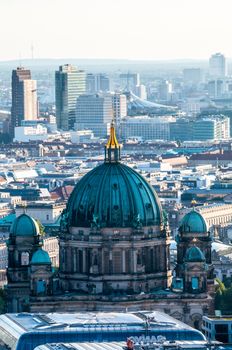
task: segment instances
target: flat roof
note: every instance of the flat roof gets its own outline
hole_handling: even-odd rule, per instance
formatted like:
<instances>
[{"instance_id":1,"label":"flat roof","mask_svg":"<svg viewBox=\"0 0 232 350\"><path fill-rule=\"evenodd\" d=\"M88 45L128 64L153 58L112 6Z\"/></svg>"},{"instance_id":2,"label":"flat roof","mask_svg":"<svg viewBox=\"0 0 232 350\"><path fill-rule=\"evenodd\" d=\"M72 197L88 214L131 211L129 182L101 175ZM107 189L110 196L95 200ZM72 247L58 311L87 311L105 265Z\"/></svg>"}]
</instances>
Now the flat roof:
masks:
<instances>
[{"instance_id":1,"label":"flat roof","mask_svg":"<svg viewBox=\"0 0 232 350\"><path fill-rule=\"evenodd\" d=\"M193 328L180 321L175 319L170 316L158 311L141 311L143 312L131 313L107 312L65 313L51 313L45 314L35 313L37 314L30 313L6 314L0 315L0 326L6 328L16 335L16 337L24 333L33 332L48 332L57 329L64 331L70 331L73 329L78 329L88 328L89 331L94 330L97 328L103 329L128 328L146 329L148 326L152 329L160 329L164 328L166 329L193 330Z\"/></svg>"}]
</instances>

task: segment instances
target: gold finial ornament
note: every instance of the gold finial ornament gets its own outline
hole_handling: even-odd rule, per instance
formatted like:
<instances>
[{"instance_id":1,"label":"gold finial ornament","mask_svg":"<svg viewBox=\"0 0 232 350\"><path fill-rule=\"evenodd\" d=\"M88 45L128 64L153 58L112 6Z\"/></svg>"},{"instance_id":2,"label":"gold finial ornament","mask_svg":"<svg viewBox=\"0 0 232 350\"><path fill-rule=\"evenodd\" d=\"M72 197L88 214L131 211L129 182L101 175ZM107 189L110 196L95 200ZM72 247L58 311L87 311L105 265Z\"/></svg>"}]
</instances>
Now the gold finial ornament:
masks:
<instances>
[{"instance_id":1,"label":"gold finial ornament","mask_svg":"<svg viewBox=\"0 0 232 350\"><path fill-rule=\"evenodd\" d=\"M110 136L108 141L106 145L106 147L107 149L112 148L118 148L120 147L118 142L117 139L116 135L114 122L112 120L110 130Z\"/></svg>"},{"instance_id":2,"label":"gold finial ornament","mask_svg":"<svg viewBox=\"0 0 232 350\"><path fill-rule=\"evenodd\" d=\"M109 139L105 146L105 162L110 163L116 162L120 161L120 149L121 147L117 139L116 134L114 121L112 119L110 130L110 134Z\"/></svg>"}]
</instances>

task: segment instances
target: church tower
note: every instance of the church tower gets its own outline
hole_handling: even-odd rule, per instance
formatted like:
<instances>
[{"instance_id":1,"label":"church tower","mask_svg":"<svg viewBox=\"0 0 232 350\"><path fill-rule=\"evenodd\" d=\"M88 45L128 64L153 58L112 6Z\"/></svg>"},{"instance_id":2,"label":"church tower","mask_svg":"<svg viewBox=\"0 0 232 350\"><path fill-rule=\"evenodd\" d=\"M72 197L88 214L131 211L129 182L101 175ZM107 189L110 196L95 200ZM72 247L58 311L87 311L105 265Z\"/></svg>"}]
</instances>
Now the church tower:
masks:
<instances>
[{"instance_id":1,"label":"church tower","mask_svg":"<svg viewBox=\"0 0 232 350\"><path fill-rule=\"evenodd\" d=\"M16 218L12 225L8 242L8 257L7 278L8 282L7 287L7 312L17 312L28 311L29 306L30 284L30 262L33 254L42 244L40 236L39 226L35 220L26 214L23 214Z\"/></svg>"},{"instance_id":2,"label":"church tower","mask_svg":"<svg viewBox=\"0 0 232 350\"><path fill-rule=\"evenodd\" d=\"M176 238L177 242L177 259L176 274L182 281L182 287L184 292L189 293L214 293L214 279L212 262L211 257L211 251L212 239L208 230L205 220L201 214L194 209L185 215L181 222L179 229L179 233Z\"/></svg>"}]
</instances>

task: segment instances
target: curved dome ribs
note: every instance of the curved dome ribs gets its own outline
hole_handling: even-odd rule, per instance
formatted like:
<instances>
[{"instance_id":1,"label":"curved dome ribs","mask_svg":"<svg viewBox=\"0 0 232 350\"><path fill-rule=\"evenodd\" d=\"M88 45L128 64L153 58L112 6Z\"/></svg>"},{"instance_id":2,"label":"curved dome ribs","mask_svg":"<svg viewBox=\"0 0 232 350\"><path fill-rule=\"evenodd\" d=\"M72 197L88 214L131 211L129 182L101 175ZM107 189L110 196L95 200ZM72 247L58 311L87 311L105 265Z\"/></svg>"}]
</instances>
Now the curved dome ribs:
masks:
<instances>
[{"instance_id":1,"label":"curved dome ribs","mask_svg":"<svg viewBox=\"0 0 232 350\"><path fill-rule=\"evenodd\" d=\"M134 215L138 214L137 212L137 208L135 207L136 199L135 199L133 191L130 191L130 184L128 180L127 176L125 176L124 169L120 167L120 172L122 176L123 177L126 184L127 184L127 188L125 189L125 193L127 193L127 197L129 201L130 214L129 212L127 215L127 220L126 225L128 221L129 222L133 222L133 220L134 218L130 215L132 211L134 214ZM124 219L123 217L123 221L124 223Z\"/></svg>"},{"instance_id":2,"label":"curved dome ribs","mask_svg":"<svg viewBox=\"0 0 232 350\"><path fill-rule=\"evenodd\" d=\"M141 225L145 226L154 225L160 225L162 221L161 216L161 208L158 197L153 189L141 175L131 168L118 162L113 163L104 163L91 171L78 182L69 200L66 213L69 225L75 227L90 227L94 224L103 227L137 227Z\"/></svg>"},{"instance_id":3,"label":"curved dome ribs","mask_svg":"<svg viewBox=\"0 0 232 350\"><path fill-rule=\"evenodd\" d=\"M105 220L107 220L107 215L105 218L104 208L102 208L102 204L106 204L108 200L109 199L105 197L103 193L103 186L105 185L109 171L110 171L110 165L109 165L102 178L100 184L100 186L98 186L98 190L97 193L96 198L100 198L99 199L96 203L96 199L95 201L94 210L94 215L101 216L97 219L100 219L104 225ZM104 166L104 164L100 166L100 167Z\"/></svg>"}]
</instances>

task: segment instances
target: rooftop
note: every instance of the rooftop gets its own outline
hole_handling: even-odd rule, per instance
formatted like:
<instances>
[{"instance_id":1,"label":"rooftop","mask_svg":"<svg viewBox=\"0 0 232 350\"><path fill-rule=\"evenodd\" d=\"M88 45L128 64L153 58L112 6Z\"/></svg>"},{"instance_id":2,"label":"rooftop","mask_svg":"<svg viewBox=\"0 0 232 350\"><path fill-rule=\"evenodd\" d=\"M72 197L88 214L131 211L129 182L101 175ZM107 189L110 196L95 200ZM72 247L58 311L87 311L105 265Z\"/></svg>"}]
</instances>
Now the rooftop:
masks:
<instances>
[{"instance_id":1,"label":"rooftop","mask_svg":"<svg viewBox=\"0 0 232 350\"><path fill-rule=\"evenodd\" d=\"M29 313L11 314L6 314L0 315L0 326L5 328L6 326L13 334L17 333L19 335L28 332L45 332L49 332L57 327L61 330L67 331L71 329L79 329L88 328L88 330L94 330L106 327L106 331L110 327L124 327L128 328L135 327L139 330L147 328L147 322L149 321L150 328L153 329L157 328L159 329L163 328L166 330L171 329L188 330L192 330L192 328L184 323L158 311L148 312L150 311L142 311L144 312L132 313L104 312L68 313L63 313L33 314Z\"/></svg>"}]
</instances>

